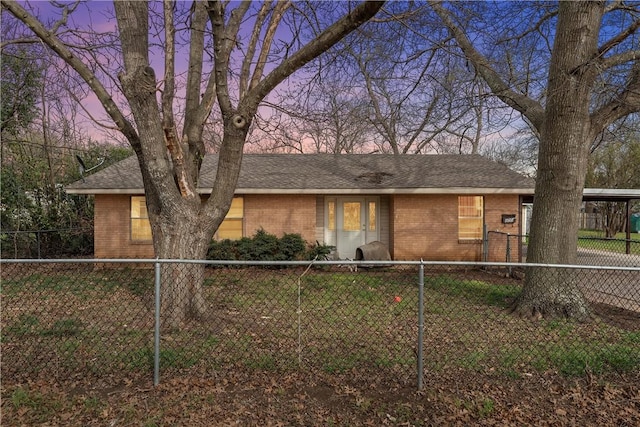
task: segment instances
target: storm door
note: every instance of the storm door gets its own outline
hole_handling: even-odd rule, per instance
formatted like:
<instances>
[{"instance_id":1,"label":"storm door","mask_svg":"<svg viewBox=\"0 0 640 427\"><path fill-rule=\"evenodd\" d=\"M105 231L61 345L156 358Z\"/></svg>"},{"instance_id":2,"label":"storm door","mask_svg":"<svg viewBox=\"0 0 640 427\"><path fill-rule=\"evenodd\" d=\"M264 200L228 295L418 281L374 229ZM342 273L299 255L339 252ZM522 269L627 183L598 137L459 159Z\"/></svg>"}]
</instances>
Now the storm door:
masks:
<instances>
[{"instance_id":1,"label":"storm door","mask_svg":"<svg viewBox=\"0 0 640 427\"><path fill-rule=\"evenodd\" d=\"M329 244L336 246L336 256L340 259L354 259L357 248L363 244L379 239L378 229L379 207L378 197L359 197L344 196L326 198L325 241Z\"/></svg>"}]
</instances>

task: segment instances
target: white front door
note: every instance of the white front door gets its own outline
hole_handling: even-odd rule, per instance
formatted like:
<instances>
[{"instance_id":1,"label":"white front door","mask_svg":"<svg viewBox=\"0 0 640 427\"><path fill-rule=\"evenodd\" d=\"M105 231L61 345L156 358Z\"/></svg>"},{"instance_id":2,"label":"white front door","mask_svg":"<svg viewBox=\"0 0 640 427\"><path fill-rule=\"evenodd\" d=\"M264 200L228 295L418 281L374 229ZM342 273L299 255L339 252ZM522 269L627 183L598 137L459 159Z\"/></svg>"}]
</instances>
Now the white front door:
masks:
<instances>
[{"instance_id":1,"label":"white front door","mask_svg":"<svg viewBox=\"0 0 640 427\"><path fill-rule=\"evenodd\" d=\"M339 259L355 259L356 249L366 243L366 229L365 198L339 198L337 205L337 251Z\"/></svg>"},{"instance_id":2,"label":"white front door","mask_svg":"<svg viewBox=\"0 0 640 427\"><path fill-rule=\"evenodd\" d=\"M335 256L339 259L355 259L357 248L362 245L379 239L379 196L334 196L325 198L324 243L336 247Z\"/></svg>"}]
</instances>

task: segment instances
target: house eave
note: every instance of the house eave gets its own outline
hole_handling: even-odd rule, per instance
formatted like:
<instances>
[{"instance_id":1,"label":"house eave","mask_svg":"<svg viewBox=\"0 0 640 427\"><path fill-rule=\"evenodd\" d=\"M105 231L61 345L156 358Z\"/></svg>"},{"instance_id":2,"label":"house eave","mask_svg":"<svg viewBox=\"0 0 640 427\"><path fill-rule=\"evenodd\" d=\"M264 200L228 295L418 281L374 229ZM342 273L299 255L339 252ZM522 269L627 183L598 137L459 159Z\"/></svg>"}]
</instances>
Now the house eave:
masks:
<instances>
[{"instance_id":1,"label":"house eave","mask_svg":"<svg viewBox=\"0 0 640 427\"><path fill-rule=\"evenodd\" d=\"M235 194L291 194L324 195L328 194L337 195L387 194L474 194L507 194L528 195L533 194L533 188L480 188L458 187L450 187L446 188L333 188L311 189L295 189L289 188L285 189L247 188L237 188ZM144 188L116 189L84 189L70 188L66 190L68 194L89 195L104 195L108 194L121 195L131 195L144 194ZM211 188L198 189L199 193L205 195L211 194Z\"/></svg>"},{"instance_id":2,"label":"house eave","mask_svg":"<svg viewBox=\"0 0 640 427\"><path fill-rule=\"evenodd\" d=\"M275 189L253 188L236 188L236 194L292 194L323 195L331 194L336 195L391 194L484 194L533 194L533 188L480 188L458 187L449 187L447 188L344 188L301 189ZM200 194L210 194L212 189L199 189Z\"/></svg>"},{"instance_id":3,"label":"house eave","mask_svg":"<svg viewBox=\"0 0 640 427\"><path fill-rule=\"evenodd\" d=\"M115 189L100 189L78 188L66 188L66 194L88 195L105 195L109 194L122 195L131 195L144 194L145 192L144 188L137 188Z\"/></svg>"}]
</instances>

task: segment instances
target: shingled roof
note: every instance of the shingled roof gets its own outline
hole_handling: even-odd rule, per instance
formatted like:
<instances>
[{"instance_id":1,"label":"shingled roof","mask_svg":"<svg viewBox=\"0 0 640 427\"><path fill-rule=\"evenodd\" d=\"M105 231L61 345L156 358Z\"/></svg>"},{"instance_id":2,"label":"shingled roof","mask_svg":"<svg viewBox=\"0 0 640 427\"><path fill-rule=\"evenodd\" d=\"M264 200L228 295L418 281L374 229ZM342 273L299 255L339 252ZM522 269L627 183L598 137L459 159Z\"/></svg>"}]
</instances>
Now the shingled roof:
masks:
<instances>
[{"instance_id":1,"label":"shingled roof","mask_svg":"<svg viewBox=\"0 0 640 427\"><path fill-rule=\"evenodd\" d=\"M498 163L478 155L402 155L368 154L245 154L236 191L236 194L269 193L344 194L367 193L491 193L533 194L534 180L523 176ZM70 185L66 187L68 193L83 194L103 194L114 193L143 194L142 178L136 157L132 156ZM215 177L218 155L212 154L205 157L199 182L199 192L210 193Z\"/></svg>"}]
</instances>

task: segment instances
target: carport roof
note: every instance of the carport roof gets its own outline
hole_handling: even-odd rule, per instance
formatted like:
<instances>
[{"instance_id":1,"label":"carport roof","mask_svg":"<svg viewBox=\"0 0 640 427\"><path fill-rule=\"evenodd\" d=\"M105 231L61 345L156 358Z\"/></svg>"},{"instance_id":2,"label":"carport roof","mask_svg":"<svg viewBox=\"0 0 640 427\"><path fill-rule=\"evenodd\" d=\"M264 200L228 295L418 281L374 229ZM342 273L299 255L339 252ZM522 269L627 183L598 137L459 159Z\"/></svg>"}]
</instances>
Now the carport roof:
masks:
<instances>
[{"instance_id":1,"label":"carport roof","mask_svg":"<svg viewBox=\"0 0 640 427\"><path fill-rule=\"evenodd\" d=\"M418 155L360 154L245 154L236 191L237 194L266 193L347 194L367 193L384 194L398 193L437 194L447 193L466 194L488 194L493 193L516 194L533 194L534 181L511 170L506 166L479 155ZM74 194L140 194L144 192L140 170L136 157L132 156L89 176L66 187L67 192ZM218 159L217 155L212 154L205 157L201 170L199 191L204 194L210 193L214 182Z\"/></svg>"},{"instance_id":2,"label":"carport roof","mask_svg":"<svg viewBox=\"0 0 640 427\"><path fill-rule=\"evenodd\" d=\"M617 189L595 188L585 188L583 191L583 201L589 201L596 202L594 201L609 202L626 202L634 200L640 200L640 189ZM529 194L524 197L523 203L533 203L534 194Z\"/></svg>"},{"instance_id":3,"label":"carport roof","mask_svg":"<svg viewBox=\"0 0 640 427\"><path fill-rule=\"evenodd\" d=\"M614 189L592 188L585 188L583 195L583 201L624 201L637 199L640 200L640 189Z\"/></svg>"}]
</instances>

